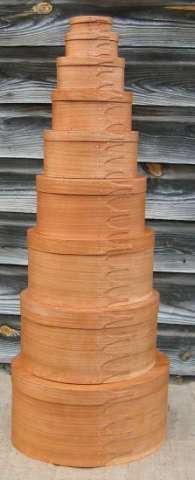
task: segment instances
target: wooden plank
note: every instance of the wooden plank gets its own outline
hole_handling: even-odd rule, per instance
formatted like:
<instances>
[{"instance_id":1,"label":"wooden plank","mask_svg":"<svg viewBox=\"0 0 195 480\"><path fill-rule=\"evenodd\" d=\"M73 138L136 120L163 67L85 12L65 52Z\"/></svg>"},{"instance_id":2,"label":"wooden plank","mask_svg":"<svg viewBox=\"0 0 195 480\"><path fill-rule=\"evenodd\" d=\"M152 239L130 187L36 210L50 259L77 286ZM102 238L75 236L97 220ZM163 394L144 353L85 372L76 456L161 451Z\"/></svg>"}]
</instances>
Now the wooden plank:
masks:
<instances>
[{"instance_id":1,"label":"wooden plank","mask_svg":"<svg viewBox=\"0 0 195 480\"><path fill-rule=\"evenodd\" d=\"M17 48L13 46L12 48L8 47L2 47L1 52L0 67L1 65L0 84L1 89L0 96L0 103L15 103L13 102L24 103L46 103L50 102L50 94L56 84L56 57L64 55L64 47L20 47Z\"/></svg>"},{"instance_id":2,"label":"wooden plank","mask_svg":"<svg viewBox=\"0 0 195 480\"><path fill-rule=\"evenodd\" d=\"M20 333L20 317L19 315L5 314L1 315L0 313L0 335L3 337L18 337Z\"/></svg>"},{"instance_id":3,"label":"wooden plank","mask_svg":"<svg viewBox=\"0 0 195 480\"><path fill-rule=\"evenodd\" d=\"M190 165L183 166L165 165L163 167L159 166L160 170L154 175L149 174L147 190L146 211L146 218L151 219L178 220L195 221L195 193L194 189L195 171ZM0 212L15 212L32 213L36 212L35 175L30 175L26 169L26 173L15 173L2 171L0 179ZM150 172L151 167L147 166L148 171ZM153 164L153 171L155 169Z\"/></svg>"},{"instance_id":4,"label":"wooden plank","mask_svg":"<svg viewBox=\"0 0 195 480\"><path fill-rule=\"evenodd\" d=\"M134 120L133 125L140 133L139 156L139 161L165 163L190 163L194 164L195 152L195 111L194 107L182 108L177 107L173 108L163 107L134 107Z\"/></svg>"},{"instance_id":5,"label":"wooden plank","mask_svg":"<svg viewBox=\"0 0 195 480\"><path fill-rule=\"evenodd\" d=\"M27 284L27 268L18 266L4 266L0 265L0 314L13 315L19 315L19 295L22 289L26 288Z\"/></svg>"},{"instance_id":6,"label":"wooden plank","mask_svg":"<svg viewBox=\"0 0 195 480\"><path fill-rule=\"evenodd\" d=\"M20 342L18 338L14 339L16 340L6 339L6 341L3 337L3 340L0 336L0 363L11 363L11 362L16 355L20 352Z\"/></svg>"},{"instance_id":7,"label":"wooden plank","mask_svg":"<svg viewBox=\"0 0 195 480\"><path fill-rule=\"evenodd\" d=\"M15 248L22 249L26 249L26 234L27 228L32 227L35 223L35 215L26 215L21 213L13 214L1 212L0 217L0 247L2 250L7 247L11 249Z\"/></svg>"},{"instance_id":8,"label":"wooden plank","mask_svg":"<svg viewBox=\"0 0 195 480\"><path fill-rule=\"evenodd\" d=\"M30 177L37 174L41 173L43 168L43 164L42 159L20 158L6 158L0 157L0 172L3 173L3 172L7 174L9 173L16 174L24 174L28 173Z\"/></svg>"},{"instance_id":9,"label":"wooden plank","mask_svg":"<svg viewBox=\"0 0 195 480\"><path fill-rule=\"evenodd\" d=\"M159 290L161 297L161 301L159 317L159 322L168 324L177 325L195 325L195 287L194 274L181 274L159 273L155 273L154 276L154 286Z\"/></svg>"},{"instance_id":10,"label":"wooden plank","mask_svg":"<svg viewBox=\"0 0 195 480\"><path fill-rule=\"evenodd\" d=\"M119 5L117 0L78 0L61 0L52 0L52 5L60 5L60 4L67 5L73 5L78 7L78 3L83 6L92 6L99 7L97 6L109 7L111 8L116 6L121 8L132 7L137 7L137 0L121 0ZM144 6L166 6L173 10L177 5L183 9L192 10L195 8L193 7L194 1L192 0L139 0L139 4L141 7ZM18 0L0 0L0 5L10 6L18 5ZM38 9L32 0L26 0L25 3L20 1L20 5L24 5L30 7L34 7L35 13ZM43 2L49 5L51 5L49 2ZM39 6L39 12L42 11ZM45 8L45 14L48 12Z\"/></svg>"},{"instance_id":11,"label":"wooden plank","mask_svg":"<svg viewBox=\"0 0 195 480\"><path fill-rule=\"evenodd\" d=\"M2 158L7 157L16 157L21 158L21 157L38 159L43 157L43 145L42 136L44 128L50 128L51 122L50 120L51 116L50 106L44 106L44 108L37 105L15 105L3 106L2 104L0 111L0 140L1 148L0 155Z\"/></svg>"},{"instance_id":12,"label":"wooden plank","mask_svg":"<svg viewBox=\"0 0 195 480\"><path fill-rule=\"evenodd\" d=\"M134 105L191 106L195 106L195 68L194 49L154 48L121 48L119 52L120 56L124 57L126 61L126 76L125 83L126 89L134 91ZM51 93L56 84L56 75L55 58L64 54L62 47L32 47L20 47L11 49L8 47L2 47L1 51L0 70L0 103L50 103L51 99Z\"/></svg>"},{"instance_id":13,"label":"wooden plank","mask_svg":"<svg viewBox=\"0 0 195 480\"><path fill-rule=\"evenodd\" d=\"M162 351L168 355L170 362L170 373L176 375L195 376L195 331L191 331L173 329L167 328L169 329L165 330L160 326L158 337L158 348Z\"/></svg>"},{"instance_id":14,"label":"wooden plank","mask_svg":"<svg viewBox=\"0 0 195 480\"><path fill-rule=\"evenodd\" d=\"M195 225L192 223L185 223L185 225L181 222L153 221L149 221L148 225L153 228L156 233L155 251L154 260L154 271L159 272L172 272L195 273L195 248L194 235Z\"/></svg>"},{"instance_id":15,"label":"wooden plank","mask_svg":"<svg viewBox=\"0 0 195 480\"><path fill-rule=\"evenodd\" d=\"M19 353L20 349L20 317L12 315L0 315L0 363L11 363L12 359Z\"/></svg>"},{"instance_id":16,"label":"wooden plank","mask_svg":"<svg viewBox=\"0 0 195 480\"><path fill-rule=\"evenodd\" d=\"M142 162L163 163L168 163L195 164L195 107L172 108L164 107L138 107L134 106L134 115L133 128L139 130L140 134L139 155L138 160ZM0 114L0 158L24 158L39 159L43 158L43 142L42 137L44 129L50 128L51 124L51 111L49 105L20 105L1 105Z\"/></svg>"},{"instance_id":17,"label":"wooden plank","mask_svg":"<svg viewBox=\"0 0 195 480\"><path fill-rule=\"evenodd\" d=\"M154 271L161 272L195 273L195 258L194 223L185 223L185 229L183 222L153 221L147 221L148 226L154 229L156 235L156 239L154 261ZM0 215L0 264L5 264L22 265L27 266L28 261L27 256L26 233L28 228L35 224L35 216L20 213L15 214L2 212Z\"/></svg>"},{"instance_id":18,"label":"wooden plank","mask_svg":"<svg viewBox=\"0 0 195 480\"><path fill-rule=\"evenodd\" d=\"M195 196L194 185L194 170L189 166L184 167L167 165L164 170L160 178L152 177L148 178L146 205L146 218L151 219L179 220L194 221L195 219L195 204L194 200ZM188 167L191 172L192 178L185 179L185 174L187 173ZM183 178L181 175L182 170L184 174Z\"/></svg>"},{"instance_id":19,"label":"wooden plank","mask_svg":"<svg viewBox=\"0 0 195 480\"><path fill-rule=\"evenodd\" d=\"M32 227L35 223L35 215L26 215L21 213L13 214L2 212L0 215L0 264L4 264L21 265L27 266L28 261L27 254L27 241L26 236L27 232L27 228Z\"/></svg>"},{"instance_id":20,"label":"wooden plank","mask_svg":"<svg viewBox=\"0 0 195 480\"><path fill-rule=\"evenodd\" d=\"M159 317L159 323L177 325L195 325L195 288L194 275L189 274L155 273L154 276L154 285L159 290L161 297L161 303ZM6 266L0 265L0 315L19 315L19 294L22 289L26 288L27 284L27 267L23 266L7 265Z\"/></svg>"},{"instance_id":21,"label":"wooden plank","mask_svg":"<svg viewBox=\"0 0 195 480\"><path fill-rule=\"evenodd\" d=\"M121 54L126 60L126 66L125 85L128 90L132 90L134 94L134 105L154 105L171 107L172 106L195 106L195 98L194 94L195 88L195 74L194 49L180 49L156 48L139 48L121 49Z\"/></svg>"},{"instance_id":22,"label":"wooden plank","mask_svg":"<svg viewBox=\"0 0 195 480\"><path fill-rule=\"evenodd\" d=\"M161 7L131 8L127 2L119 7L117 3L111 4L107 1L105 5L102 0L95 5L93 2L86 3L74 2L71 0L64 2L57 2L50 4L48 1L46 8L41 9L40 4L26 3L21 3L9 4L9 10L6 2L0 4L1 29L0 46L33 45L63 45L64 39L64 33L68 27L68 17L75 15L87 14L113 15L113 27L120 35L120 44L123 46L150 46L181 47L183 48L195 46L195 14L194 9L188 10L173 10Z\"/></svg>"},{"instance_id":23,"label":"wooden plank","mask_svg":"<svg viewBox=\"0 0 195 480\"><path fill-rule=\"evenodd\" d=\"M189 1L187 5L182 4L180 5L168 5L166 8L170 10L176 10L189 11L191 12L195 10L195 6L193 1L190 3Z\"/></svg>"}]
</instances>

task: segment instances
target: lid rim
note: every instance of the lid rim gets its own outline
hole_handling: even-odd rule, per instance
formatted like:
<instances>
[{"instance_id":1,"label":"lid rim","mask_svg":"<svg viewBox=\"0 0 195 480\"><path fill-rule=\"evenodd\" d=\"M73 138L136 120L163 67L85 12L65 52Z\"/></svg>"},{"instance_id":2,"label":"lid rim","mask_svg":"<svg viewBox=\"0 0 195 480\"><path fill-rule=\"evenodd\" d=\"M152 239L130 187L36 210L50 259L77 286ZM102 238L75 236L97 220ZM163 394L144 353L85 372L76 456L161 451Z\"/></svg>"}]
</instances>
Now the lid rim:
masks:
<instances>
[{"instance_id":1,"label":"lid rim","mask_svg":"<svg viewBox=\"0 0 195 480\"><path fill-rule=\"evenodd\" d=\"M111 25L112 25L112 18L108 16L89 15L85 15L79 16L80 15L72 17L69 19L69 23L70 25L78 23L91 23L96 22L107 23Z\"/></svg>"}]
</instances>

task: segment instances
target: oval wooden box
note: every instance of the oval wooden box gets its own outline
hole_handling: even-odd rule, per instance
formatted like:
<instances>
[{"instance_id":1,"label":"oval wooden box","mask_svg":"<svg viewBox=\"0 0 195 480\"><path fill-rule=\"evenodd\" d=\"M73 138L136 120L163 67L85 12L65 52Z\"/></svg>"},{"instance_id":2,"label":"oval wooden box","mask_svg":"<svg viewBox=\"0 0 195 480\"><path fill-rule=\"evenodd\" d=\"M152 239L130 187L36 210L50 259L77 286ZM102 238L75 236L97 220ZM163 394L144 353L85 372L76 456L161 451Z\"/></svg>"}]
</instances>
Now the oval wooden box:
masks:
<instances>
[{"instance_id":1,"label":"oval wooden box","mask_svg":"<svg viewBox=\"0 0 195 480\"><path fill-rule=\"evenodd\" d=\"M33 302L27 290L21 295L22 334L21 337L22 353L25 358L26 365L30 368L32 373L40 377L67 383L88 384L95 384L120 380L141 374L154 366L156 354L156 323L159 300L158 295L154 292L144 301L112 311L106 310L95 313L91 311L82 312L76 311L69 312L61 309L55 309L48 305L39 304L39 300ZM102 318L106 326L101 327ZM87 323L90 316L90 325Z\"/></svg>"},{"instance_id":2,"label":"oval wooden box","mask_svg":"<svg viewBox=\"0 0 195 480\"><path fill-rule=\"evenodd\" d=\"M164 440L166 428L168 369L167 358L156 351L156 325L159 296L153 289L153 262L154 234L145 227L144 217L146 177L136 177L137 134L131 131L132 121L132 94L124 90L124 61L117 57L118 36L110 30L112 21L109 17L80 16L70 20L71 30L66 36L66 58L57 61L57 87L52 96L52 130L45 133L45 174L37 178L38 202L38 226L28 232L29 257L28 288L21 296L22 330L22 353L13 363L13 403L12 436L13 444L22 452L36 459L60 465L79 467L94 467L135 460L156 450Z\"/></svg>"},{"instance_id":3,"label":"oval wooden box","mask_svg":"<svg viewBox=\"0 0 195 480\"><path fill-rule=\"evenodd\" d=\"M34 321L42 325L51 326L51 318L53 327L64 328L96 330L123 327L127 327L130 325L136 325L141 321L148 323L152 315L157 311L159 303L159 293L155 290L151 290L150 294L148 295L140 301L135 303L117 304L114 306L98 309L85 309L81 309L80 305L76 305L74 309L67 308L66 305L59 304L55 305L50 303L50 298L40 299L38 293L36 298L32 298L29 288L22 291L21 296L21 303L22 315L30 318Z\"/></svg>"},{"instance_id":4,"label":"oval wooden box","mask_svg":"<svg viewBox=\"0 0 195 480\"><path fill-rule=\"evenodd\" d=\"M71 32L78 33L95 32L93 31L100 33L111 32L112 30L112 21L111 17L105 16L83 15L81 16L76 16L69 19L69 23L71 27Z\"/></svg>"},{"instance_id":5,"label":"oval wooden box","mask_svg":"<svg viewBox=\"0 0 195 480\"><path fill-rule=\"evenodd\" d=\"M138 137L137 132L130 132L127 136L101 135L95 134L88 135L72 132L68 132L52 130L46 130L44 136L44 171L45 175L49 176L65 178L87 178L91 179L98 178L119 178L136 177L136 172L137 147Z\"/></svg>"},{"instance_id":6,"label":"oval wooden box","mask_svg":"<svg viewBox=\"0 0 195 480\"><path fill-rule=\"evenodd\" d=\"M114 133L125 133L131 131L131 96L128 95L128 92L124 92L123 96L117 100L112 99L108 100L102 98L101 94L93 99L82 100L81 98L76 100L77 101L67 99L67 92L62 90L63 91L56 91L52 98L52 127L54 130L81 131L85 130L85 132Z\"/></svg>"},{"instance_id":7,"label":"oval wooden box","mask_svg":"<svg viewBox=\"0 0 195 480\"><path fill-rule=\"evenodd\" d=\"M106 58L109 57L117 57L118 53L118 34L111 32L88 32L68 32L65 36L65 48L66 56L74 56L81 57L79 56L98 57Z\"/></svg>"},{"instance_id":8,"label":"oval wooden box","mask_svg":"<svg viewBox=\"0 0 195 480\"><path fill-rule=\"evenodd\" d=\"M160 447L165 438L167 405L167 393L168 367L166 358L162 354L158 354L155 366L145 374L135 378L123 381L98 385L74 385L44 380L32 375L31 371L25 368L25 361L18 357L12 365L13 372L12 380L13 384L13 401L12 440L15 447L23 453L33 458L55 464L79 467L92 467L132 461L148 454Z\"/></svg>"},{"instance_id":9,"label":"oval wooden box","mask_svg":"<svg viewBox=\"0 0 195 480\"><path fill-rule=\"evenodd\" d=\"M63 236L68 239L112 239L120 237L127 238L142 234L144 233L145 187L146 189L146 181L145 177L138 177L127 181L95 180L86 181L84 180L70 180L53 178L41 175L37 177L38 204L37 219L37 226L41 233L49 234L53 231L53 235L59 236Z\"/></svg>"},{"instance_id":10,"label":"oval wooden box","mask_svg":"<svg viewBox=\"0 0 195 480\"><path fill-rule=\"evenodd\" d=\"M151 293L152 285L153 251L153 238L151 238L151 246L144 250L132 252L131 250L111 252L103 255L75 254L65 254L47 251L43 251L43 246L38 250L37 248L36 239L31 238L29 242L29 287L32 297L50 299L49 303L66 305L67 308L74 308L77 304L82 308L102 308L116 305L118 303L135 303Z\"/></svg>"},{"instance_id":11,"label":"oval wooden box","mask_svg":"<svg viewBox=\"0 0 195 480\"><path fill-rule=\"evenodd\" d=\"M54 253L74 255L97 255L110 254L116 252L136 252L151 249L154 245L154 233L150 228L145 228L141 236L128 238L119 237L112 239L71 239L61 236L56 236L53 234L45 234L39 231L37 227L28 229L28 245L37 250Z\"/></svg>"},{"instance_id":12,"label":"oval wooden box","mask_svg":"<svg viewBox=\"0 0 195 480\"><path fill-rule=\"evenodd\" d=\"M124 87L124 59L115 57L115 59L111 58L106 60L104 59L84 57L58 57L57 62L57 87L60 89L66 89L71 90L74 95L78 93L74 89L82 90L81 89L87 90L90 84L90 90L93 89L100 94L108 91L113 93L118 92L122 92Z\"/></svg>"}]
</instances>

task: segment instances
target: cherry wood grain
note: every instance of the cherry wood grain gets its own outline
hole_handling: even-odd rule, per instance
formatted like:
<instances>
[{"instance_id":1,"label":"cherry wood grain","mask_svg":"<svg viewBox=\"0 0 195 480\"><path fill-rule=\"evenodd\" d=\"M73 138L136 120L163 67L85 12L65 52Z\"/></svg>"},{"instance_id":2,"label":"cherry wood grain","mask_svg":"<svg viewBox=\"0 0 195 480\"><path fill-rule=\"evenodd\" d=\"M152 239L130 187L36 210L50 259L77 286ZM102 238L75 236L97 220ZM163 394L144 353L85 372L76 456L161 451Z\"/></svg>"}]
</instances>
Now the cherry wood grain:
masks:
<instances>
[{"instance_id":1,"label":"cherry wood grain","mask_svg":"<svg viewBox=\"0 0 195 480\"><path fill-rule=\"evenodd\" d=\"M61 305L53 305L48 301L36 302L31 296L31 291L26 290L22 295L21 302L22 326L22 353L29 368L37 376L63 382L83 384L103 383L113 381L117 381L140 374L150 369L155 364L156 350L156 327L159 297L155 291L145 299L134 304L123 304L119 307L113 306L93 311L87 305L85 310L69 310ZM39 333L37 338L37 328Z\"/></svg>"},{"instance_id":2,"label":"cherry wood grain","mask_svg":"<svg viewBox=\"0 0 195 480\"><path fill-rule=\"evenodd\" d=\"M51 326L41 325L33 322L27 317L22 316L22 325L21 348L26 363L32 372L37 376L56 381L79 384L96 384L117 381L132 377L143 374L153 366L155 362L156 350L156 318L151 309L149 317L146 322L140 319L140 323L134 326L122 327L96 330L53 327L51 318ZM37 327L39 332L39 336L37 339Z\"/></svg>"},{"instance_id":3,"label":"cherry wood grain","mask_svg":"<svg viewBox=\"0 0 195 480\"><path fill-rule=\"evenodd\" d=\"M38 204L37 221L38 229L44 234L52 234L52 229L56 236L64 237L68 239L92 239L96 240L103 239L113 240L119 238L125 239L143 233L144 225L145 193L146 180L145 177L138 177L131 180L120 181L102 180L67 180L45 177L43 176L38 178L37 186L38 190Z\"/></svg>"},{"instance_id":4,"label":"cherry wood grain","mask_svg":"<svg viewBox=\"0 0 195 480\"><path fill-rule=\"evenodd\" d=\"M47 152L47 161L53 159L53 175L47 175L47 170L37 178L38 203L37 207L37 226L30 231L28 237L29 266L28 273L28 290L21 295L22 324L22 353L13 364L13 443L21 451L34 458L61 464L84 467L103 465L133 460L156 450L165 438L167 401L168 364L166 358L156 352L156 328L159 297L153 289L153 262L154 236L151 230L146 228L144 217L146 186L146 176L137 176L136 165L137 157L137 133L131 133L131 115L132 95L125 91L118 63L114 61L117 57L117 35L111 32L111 19L106 17L84 16L70 19L70 31L66 36L66 58L86 57L111 61L115 73L110 84L105 81L103 64L98 71L96 61L88 66L88 76L84 73L79 86L72 88L63 84L64 72L57 82L57 87L52 96L52 130L55 140L52 151ZM79 165L76 161L77 177L71 178L66 171L67 160L62 169L62 161L72 149L73 159L79 156L85 140L91 142L89 156L82 167L83 152ZM106 163L113 163L113 151L119 138L125 146L122 150L122 167L117 178L118 153L114 155L115 170L107 171ZM98 150L101 140L110 144L112 157L102 162ZM88 89L86 80L89 76L93 71L94 85ZM95 167L88 176L83 178L83 173L90 170L89 160ZM51 142L52 133L45 133L45 143ZM99 72L103 77L103 90L99 82ZM70 145L64 132L68 132L69 138L74 146Z\"/></svg>"},{"instance_id":5,"label":"cherry wood grain","mask_svg":"<svg viewBox=\"0 0 195 480\"><path fill-rule=\"evenodd\" d=\"M50 130L46 130L44 137L44 171L46 176L66 178L124 178L136 176L136 167L137 151L138 133L132 131L124 135L102 135L79 133L62 131Z\"/></svg>"},{"instance_id":6,"label":"cherry wood grain","mask_svg":"<svg viewBox=\"0 0 195 480\"><path fill-rule=\"evenodd\" d=\"M24 359L18 358L13 365L13 394L14 392L12 439L14 445L22 452L31 457L57 464L84 467L107 465L135 460L158 449L165 439L167 392L167 379L168 367L166 358L162 354L157 356L156 365L145 374L133 379L128 379L123 381L97 385L76 385L50 381L34 376L25 364Z\"/></svg>"},{"instance_id":7,"label":"cherry wood grain","mask_svg":"<svg viewBox=\"0 0 195 480\"><path fill-rule=\"evenodd\" d=\"M99 100L90 101L71 101L55 100L52 104L52 128L55 130L64 130L71 129L80 130L84 129L85 131L94 132L98 131L104 133L117 133L128 132L131 127L131 118L129 115L130 108L128 102L115 101L113 104L112 100L108 101L101 101L101 96L99 96Z\"/></svg>"},{"instance_id":8,"label":"cherry wood grain","mask_svg":"<svg viewBox=\"0 0 195 480\"><path fill-rule=\"evenodd\" d=\"M90 307L98 308L114 305L122 302L129 303L133 303L150 294L152 286L152 276L153 248L138 252L133 253L126 251L118 253L103 255L65 255L35 250L31 247L29 251L29 286L33 298L45 298L54 304L64 304L68 307L73 308L77 304L82 308Z\"/></svg>"},{"instance_id":9,"label":"cherry wood grain","mask_svg":"<svg viewBox=\"0 0 195 480\"><path fill-rule=\"evenodd\" d=\"M154 234L153 230L146 228L143 230L142 235L129 237L121 235L113 235L107 238L103 237L102 238L94 239L92 235L91 237L69 239L66 230L63 231L63 235L51 235L50 231L48 233L40 231L37 227L28 230L28 243L29 247L35 250L53 253L72 255L99 255L110 254L116 252L127 252L131 253L145 251L154 247Z\"/></svg>"},{"instance_id":10,"label":"cherry wood grain","mask_svg":"<svg viewBox=\"0 0 195 480\"><path fill-rule=\"evenodd\" d=\"M168 179L165 173L167 167L166 162L174 162L176 177L180 174L179 163L193 163L195 155L193 118L194 92L194 48L187 48L187 41L193 47L194 37L193 27L194 19L193 6L190 1L166 2L142 0L138 2L133 0L111 1L101 0L90 2L72 2L65 0L52 1L52 13L40 15L34 11L40 7L31 1L21 3L15 0L0 0L1 30L1 53L0 99L1 105L0 133L1 137L0 166L1 171L0 254L0 314L2 325L8 326L17 325L18 334L20 329L18 292L27 281L27 269L23 268L24 283L20 281L17 272L20 264L27 266L26 228L31 225L31 214L22 212L35 211L34 178L34 174L40 173L42 162L35 157L43 157L41 136L43 128L49 128L49 106L39 104L50 102L50 94L56 83L55 58L64 55L63 39L69 15L93 12L114 15L114 29L122 34L120 42L127 47L120 47L119 54L126 59L126 88L133 89L134 111L139 120L136 129L142 130L140 154L141 161L164 163L158 167L160 176L149 180L148 187L150 191L147 216L160 219L151 221L151 227L157 230L156 248L154 262L155 275L158 289L162 290L159 321L176 325L164 338L161 348L167 350L171 360L171 373L190 375L195 373L193 360L183 361L180 357L181 345L178 341L179 326L194 322L194 299L192 274L195 270L193 223L189 224L186 219L193 220L193 198L189 199L191 190L191 172L186 182L185 167L177 182ZM0 361L7 362L15 355L15 344L19 337L0 335ZM159 8L160 3L172 5L179 2L181 10ZM189 336L189 346L184 346L186 331L180 336L184 348L190 349L193 341ZM145 105L141 110L134 105ZM67 160L67 167L73 165ZM148 8L153 4L155 8Z\"/></svg>"}]
</instances>

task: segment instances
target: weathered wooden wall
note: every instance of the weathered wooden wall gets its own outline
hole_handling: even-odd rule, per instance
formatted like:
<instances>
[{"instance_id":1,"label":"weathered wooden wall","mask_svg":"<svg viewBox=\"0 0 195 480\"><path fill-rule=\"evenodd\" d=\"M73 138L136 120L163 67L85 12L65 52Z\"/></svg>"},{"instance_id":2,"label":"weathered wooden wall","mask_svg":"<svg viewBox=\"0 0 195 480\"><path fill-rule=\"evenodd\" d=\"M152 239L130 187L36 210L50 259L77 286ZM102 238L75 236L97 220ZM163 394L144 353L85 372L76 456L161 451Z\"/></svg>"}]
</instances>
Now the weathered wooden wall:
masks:
<instances>
[{"instance_id":1,"label":"weathered wooden wall","mask_svg":"<svg viewBox=\"0 0 195 480\"><path fill-rule=\"evenodd\" d=\"M41 171L43 154L41 136L44 129L50 127L50 94L55 85L55 58L63 53L64 33L67 29L69 16L80 14L108 14L113 16L114 29L120 33L120 55L126 58L126 88L134 91L134 127L142 132L139 153L139 169L148 176L148 193L146 215L149 223L157 232L154 269L155 284L161 293L158 342L161 349L169 354L171 361L171 372L180 375L195 375L195 223L195 91L195 1L121 0L100 0L86 1L60 0L38 3L30 1L22 2L18 0L0 0L0 44L1 48L0 69L0 356L0 362L9 362L19 347L19 293L27 284L26 228L35 222L36 198L34 186L36 174Z\"/></svg>"}]
</instances>

